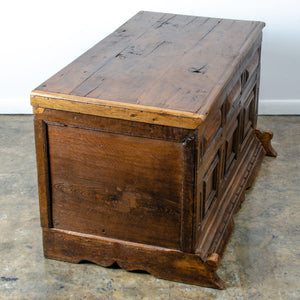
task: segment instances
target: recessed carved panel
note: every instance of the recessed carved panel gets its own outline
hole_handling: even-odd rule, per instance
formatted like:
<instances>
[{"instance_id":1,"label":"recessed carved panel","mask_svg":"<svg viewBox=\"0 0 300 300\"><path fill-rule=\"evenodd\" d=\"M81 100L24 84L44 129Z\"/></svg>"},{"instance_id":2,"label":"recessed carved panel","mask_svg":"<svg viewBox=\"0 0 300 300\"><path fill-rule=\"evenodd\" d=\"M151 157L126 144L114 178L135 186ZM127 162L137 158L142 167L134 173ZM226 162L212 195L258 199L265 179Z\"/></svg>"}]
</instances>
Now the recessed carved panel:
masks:
<instances>
[{"instance_id":1,"label":"recessed carved panel","mask_svg":"<svg viewBox=\"0 0 300 300\"><path fill-rule=\"evenodd\" d=\"M236 120L229 133L227 136L226 140L225 151L225 176L233 164L236 159L237 155L238 147L238 121Z\"/></svg>"},{"instance_id":2,"label":"recessed carved panel","mask_svg":"<svg viewBox=\"0 0 300 300\"><path fill-rule=\"evenodd\" d=\"M248 66L247 67L247 71L249 75L250 78L258 66L259 65L260 57L260 49L261 48L257 49L250 62Z\"/></svg>"},{"instance_id":3,"label":"recessed carved panel","mask_svg":"<svg viewBox=\"0 0 300 300\"><path fill-rule=\"evenodd\" d=\"M204 177L203 182L203 200L204 208L203 210L204 216L210 208L213 203L216 200L217 196L218 168L219 158L217 154L207 171Z\"/></svg>"},{"instance_id":4,"label":"recessed carved panel","mask_svg":"<svg viewBox=\"0 0 300 300\"><path fill-rule=\"evenodd\" d=\"M227 97L226 102L226 114L230 115L229 114L230 110L236 105L237 101L238 100L241 93L241 88L242 90L241 84L241 80L239 79L235 85L233 87L231 91Z\"/></svg>"},{"instance_id":5,"label":"recessed carved panel","mask_svg":"<svg viewBox=\"0 0 300 300\"><path fill-rule=\"evenodd\" d=\"M216 136L221 126L222 117L221 112L220 110L219 110L213 119L208 125L204 133L204 146L205 150L207 149L213 140Z\"/></svg>"},{"instance_id":6,"label":"recessed carved panel","mask_svg":"<svg viewBox=\"0 0 300 300\"><path fill-rule=\"evenodd\" d=\"M255 94L252 90L246 101L244 105L243 112L244 117L243 128L243 139L245 139L250 130L253 126L255 114Z\"/></svg>"}]
</instances>

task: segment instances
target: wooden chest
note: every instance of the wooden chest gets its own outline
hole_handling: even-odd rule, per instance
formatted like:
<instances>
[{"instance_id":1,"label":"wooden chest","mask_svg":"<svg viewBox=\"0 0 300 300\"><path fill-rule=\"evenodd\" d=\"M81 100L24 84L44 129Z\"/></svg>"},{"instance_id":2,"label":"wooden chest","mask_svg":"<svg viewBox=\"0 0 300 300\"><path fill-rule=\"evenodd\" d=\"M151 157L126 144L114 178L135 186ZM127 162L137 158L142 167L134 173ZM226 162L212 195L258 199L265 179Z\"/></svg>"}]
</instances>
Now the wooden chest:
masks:
<instances>
[{"instance_id":1,"label":"wooden chest","mask_svg":"<svg viewBox=\"0 0 300 300\"><path fill-rule=\"evenodd\" d=\"M276 155L269 143L272 136L270 131L263 133L256 128L259 84L261 33L264 23L258 22L229 20L147 12L140 12L125 24L33 91L31 95L31 102L35 116L35 128L41 223L43 229L44 255L49 258L72 262L89 261L106 267L115 263L128 270L144 270L160 278L223 289L225 283L215 274L234 227L233 216L244 199L245 189L250 186L265 154Z\"/></svg>"}]
</instances>

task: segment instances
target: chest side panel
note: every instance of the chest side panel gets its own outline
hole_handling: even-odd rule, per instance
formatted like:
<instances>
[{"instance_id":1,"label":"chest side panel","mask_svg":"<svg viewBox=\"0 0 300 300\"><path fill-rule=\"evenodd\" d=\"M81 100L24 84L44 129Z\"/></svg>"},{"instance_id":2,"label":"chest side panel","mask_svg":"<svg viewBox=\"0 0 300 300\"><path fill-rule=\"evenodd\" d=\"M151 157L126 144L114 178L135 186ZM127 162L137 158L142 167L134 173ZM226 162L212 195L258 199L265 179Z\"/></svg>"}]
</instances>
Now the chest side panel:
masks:
<instances>
[{"instance_id":1,"label":"chest side panel","mask_svg":"<svg viewBox=\"0 0 300 300\"><path fill-rule=\"evenodd\" d=\"M180 242L181 214L182 183L183 177L183 147L181 143L125 135L59 125L49 123L48 128L48 141L51 179L51 192L53 227L78 232L173 248L179 248Z\"/></svg>"},{"instance_id":2,"label":"chest side panel","mask_svg":"<svg viewBox=\"0 0 300 300\"><path fill-rule=\"evenodd\" d=\"M232 216L240 202L243 192L246 187L248 178L251 174L257 160L263 152L254 132L256 125L259 82L260 60L260 47L261 39L259 38L250 48L246 57L241 63L238 71L232 77L230 84L224 87L223 91L203 126L199 129L198 162L197 174L196 213L195 229L196 233L196 251L204 260L210 254L214 252L222 255L232 229Z\"/></svg>"}]
</instances>

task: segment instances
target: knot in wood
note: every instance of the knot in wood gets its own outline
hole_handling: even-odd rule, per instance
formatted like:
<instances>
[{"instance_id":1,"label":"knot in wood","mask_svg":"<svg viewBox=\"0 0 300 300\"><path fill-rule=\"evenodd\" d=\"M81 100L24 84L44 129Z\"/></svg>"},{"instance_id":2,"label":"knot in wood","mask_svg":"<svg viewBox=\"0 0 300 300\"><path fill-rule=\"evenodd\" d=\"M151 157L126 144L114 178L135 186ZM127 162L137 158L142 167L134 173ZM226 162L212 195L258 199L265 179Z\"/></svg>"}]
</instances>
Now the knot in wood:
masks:
<instances>
[{"instance_id":1,"label":"knot in wood","mask_svg":"<svg viewBox=\"0 0 300 300\"><path fill-rule=\"evenodd\" d=\"M206 64L200 67L191 67L188 69L190 72L197 73L205 74L207 70L207 66Z\"/></svg>"}]
</instances>

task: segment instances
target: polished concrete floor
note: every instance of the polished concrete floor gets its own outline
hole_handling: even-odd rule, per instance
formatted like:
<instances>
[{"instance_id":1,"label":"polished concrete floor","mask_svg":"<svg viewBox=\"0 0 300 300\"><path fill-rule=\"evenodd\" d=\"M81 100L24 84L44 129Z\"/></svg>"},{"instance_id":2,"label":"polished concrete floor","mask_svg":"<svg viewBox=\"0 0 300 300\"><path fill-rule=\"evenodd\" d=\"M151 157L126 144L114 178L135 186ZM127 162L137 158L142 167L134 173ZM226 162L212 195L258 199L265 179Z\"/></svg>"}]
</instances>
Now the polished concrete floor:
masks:
<instances>
[{"instance_id":1,"label":"polished concrete floor","mask_svg":"<svg viewBox=\"0 0 300 300\"><path fill-rule=\"evenodd\" d=\"M43 258L38 202L34 140L32 116L0 116L0 299L213 299L300 299L300 182L299 178L300 168L300 117L259 117L260 127L271 128L274 132L273 146L279 153L277 159L266 157L253 187L248 191L242 208L235 216L236 228L227 249L218 273L227 284L227 288L223 291L156 279L148 274L129 272L119 269L104 268L91 264L72 264Z\"/></svg>"}]
</instances>

